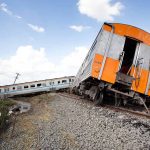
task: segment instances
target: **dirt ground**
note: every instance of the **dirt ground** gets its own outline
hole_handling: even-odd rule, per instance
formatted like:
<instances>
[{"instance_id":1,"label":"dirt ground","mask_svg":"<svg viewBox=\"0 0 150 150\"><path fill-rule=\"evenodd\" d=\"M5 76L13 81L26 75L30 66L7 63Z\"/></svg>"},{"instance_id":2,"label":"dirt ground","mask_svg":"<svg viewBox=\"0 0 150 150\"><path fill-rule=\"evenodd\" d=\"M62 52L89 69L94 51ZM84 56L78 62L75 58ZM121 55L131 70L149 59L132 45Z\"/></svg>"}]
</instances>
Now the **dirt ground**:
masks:
<instances>
[{"instance_id":1,"label":"dirt ground","mask_svg":"<svg viewBox=\"0 0 150 150\"><path fill-rule=\"evenodd\" d=\"M15 123L12 123L10 127L5 133L1 135L1 139L4 139L6 143L10 143L10 147L9 145L8 149L21 149L17 146L19 145L14 145L14 140L19 140L19 143L23 149L30 149L31 147L36 138L37 141L36 142L37 144L35 148L37 147L37 148L39 147L38 143L39 137L38 138L39 127L37 122L45 122L50 121L53 115L53 109L49 107L48 108L48 104L52 99L53 101L53 94L49 95L50 94L44 94L42 95L31 97L20 97L14 100L32 103L31 104L31 110L29 110L29 112L17 115L17 117L13 117L12 121L15 121ZM8 145L5 145L4 143L4 147L2 149L6 146L6 150ZM14 132L13 129L13 125L14 127ZM21 139L20 137L21 135ZM11 144L12 142L12 146Z\"/></svg>"},{"instance_id":2,"label":"dirt ground","mask_svg":"<svg viewBox=\"0 0 150 150\"><path fill-rule=\"evenodd\" d=\"M87 149L91 150L104 149L119 149L117 150L124 149L150 149L150 120L145 119L132 116L128 114L119 112L114 112L111 110L101 107L95 107L92 103L85 100L79 100L68 98L62 96L57 93L52 93L50 94L46 94L30 97L21 97L16 100L32 103L31 104L31 110L26 113L19 114L16 118L15 124L12 123L6 132L1 136L0 141L0 149L5 150L34 150L41 149L48 150L57 149L55 150L64 149L74 149L72 150L81 149ZM14 132L13 129L13 124L14 126Z\"/></svg>"}]
</instances>

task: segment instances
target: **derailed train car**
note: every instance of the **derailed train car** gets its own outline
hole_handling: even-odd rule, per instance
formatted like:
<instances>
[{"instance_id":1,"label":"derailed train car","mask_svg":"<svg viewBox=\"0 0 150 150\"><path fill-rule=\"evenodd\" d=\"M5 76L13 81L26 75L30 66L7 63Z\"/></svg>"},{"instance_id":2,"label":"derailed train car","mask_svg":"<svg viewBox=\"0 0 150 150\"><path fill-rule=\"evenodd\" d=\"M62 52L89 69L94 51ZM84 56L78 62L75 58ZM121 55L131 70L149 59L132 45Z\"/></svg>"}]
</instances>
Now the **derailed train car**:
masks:
<instances>
[{"instance_id":1,"label":"derailed train car","mask_svg":"<svg viewBox=\"0 0 150 150\"><path fill-rule=\"evenodd\" d=\"M115 105L118 106L122 103L123 105L129 102L142 104L146 107L148 107L144 104L149 104L150 100L150 33L136 27L130 25L117 23L104 23L94 42L76 76L73 88L75 92L81 95L87 96L91 99L97 104L102 104L104 101L104 97L108 95L113 96L114 98Z\"/></svg>"},{"instance_id":2,"label":"derailed train car","mask_svg":"<svg viewBox=\"0 0 150 150\"><path fill-rule=\"evenodd\" d=\"M0 99L4 99L4 98L22 95L29 95L39 93L57 91L67 91L69 90L71 86L74 81L75 76L66 76L64 77L49 79L41 80L28 82L15 84L9 85L0 86Z\"/></svg>"}]
</instances>

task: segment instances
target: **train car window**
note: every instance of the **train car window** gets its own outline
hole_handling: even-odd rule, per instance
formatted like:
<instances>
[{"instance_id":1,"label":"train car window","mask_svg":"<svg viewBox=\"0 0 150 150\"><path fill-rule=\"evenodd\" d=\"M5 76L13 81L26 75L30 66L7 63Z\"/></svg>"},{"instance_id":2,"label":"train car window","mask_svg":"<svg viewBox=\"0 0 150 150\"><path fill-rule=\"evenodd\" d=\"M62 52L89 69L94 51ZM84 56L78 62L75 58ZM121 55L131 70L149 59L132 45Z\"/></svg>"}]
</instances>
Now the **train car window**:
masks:
<instances>
[{"instance_id":1,"label":"train car window","mask_svg":"<svg viewBox=\"0 0 150 150\"><path fill-rule=\"evenodd\" d=\"M2 89L0 89L0 94L2 91Z\"/></svg>"},{"instance_id":2,"label":"train car window","mask_svg":"<svg viewBox=\"0 0 150 150\"><path fill-rule=\"evenodd\" d=\"M14 87L11 89L15 90L17 88Z\"/></svg>"},{"instance_id":3,"label":"train car window","mask_svg":"<svg viewBox=\"0 0 150 150\"><path fill-rule=\"evenodd\" d=\"M17 90L22 90L22 86L17 86Z\"/></svg>"},{"instance_id":4,"label":"train car window","mask_svg":"<svg viewBox=\"0 0 150 150\"><path fill-rule=\"evenodd\" d=\"M53 85L54 85L54 82L51 82L48 84Z\"/></svg>"},{"instance_id":5,"label":"train car window","mask_svg":"<svg viewBox=\"0 0 150 150\"><path fill-rule=\"evenodd\" d=\"M30 86L26 85L25 84L24 89L29 88L29 87Z\"/></svg>"},{"instance_id":6,"label":"train car window","mask_svg":"<svg viewBox=\"0 0 150 150\"><path fill-rule=\"evenodd\" d=\"M42 86L45 87L46 85L46 83L43 83Z\"/></svg>"},{"instance_id":7,"label":"train car window","mask_svg":"<svg viewBox=\"0 0 150 150\"><path fill-rule=\"evenodd\" d=\"M36 85L38 86L36 87L41 87L42 84L40 83Z\"/></svg>"},{"instance_id":8,"label":"train car window","mask_svg":"<svg viewBox=\"0 0 150 150\"><path fill-rule=\"evenodd\" d=\"M6 92L8 92L10 90L7 88L3 90Z\"/></svg>"},{"instance_id":9,"label":"train car window","mask_svg":"<svg viewBox=\"0 0 150 150\"><path fill-rule=\"evenodd\" d=\"M74 79L72 79L72 82L74 82Z\"/></svg>"},{"instance_id":10,"label":"train car window","mask_svg":"<svg viewBox=\"0 0 150 150\"><path fill-rule=\"evenodd\" d=\"M29 86L32 88L36 87L35 86L34 84Z\"/></svg>"},{"instance_id":11,"label":"train car window","mask_svg":"<svg viewBox=\"0 0 150 150\"><path fill-rule=\"evenodd\" d=\"M67 83L67 80L62 80L62 83Z\"/></svg>"},{"instance_id":12,"label":"train car window","mask_svg":"<svg viewBox=\"0 0 150 150\"><path fill-rule=\"evenodd\" d=\"M58 84L60 84L60 81L58 81Z\"/></svg>"},{"instance_id":13,"label":"train car window","mask_svg":"<svg viewBox=\"0 0 150 150\"><path fill-rule=\"evenodd\" d=\"M71 82L71 79L69 79L69 82Z\"/></svg>"}]
</instances>

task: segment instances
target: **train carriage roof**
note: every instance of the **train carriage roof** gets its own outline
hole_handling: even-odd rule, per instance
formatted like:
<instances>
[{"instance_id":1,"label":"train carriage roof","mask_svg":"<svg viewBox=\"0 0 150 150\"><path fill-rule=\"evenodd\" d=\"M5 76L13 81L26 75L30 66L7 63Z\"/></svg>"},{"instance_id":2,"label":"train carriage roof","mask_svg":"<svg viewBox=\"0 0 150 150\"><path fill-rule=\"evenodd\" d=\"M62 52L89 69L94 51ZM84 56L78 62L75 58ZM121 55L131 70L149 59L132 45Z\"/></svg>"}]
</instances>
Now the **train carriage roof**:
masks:
<instances>
[{"instance_id":1,"label":"train carriage roof","mask_svg":"<svg viewBox=\"0 0 150 150\"><path fill-rule=\"evenodd\" d=\"M0 85L0 88L3 88L9 86L15 86L27 84L32 84L40 82L43 82L51 80L51 81L64 79L69 78L73 78L76 76L65 76L63 77L53 78L42 80L32 81L19 83L6 85Z\"/></svg>"},{"instance_id":2,"label":"train carriage roof","mask_svg":"<svg viewBox=\"0 0 150 150\"><path fill-rule=\"evenodd\" d=\"M147 32L141 29L134 26L125 24L117 23L104 23L103 27L102 28L107 31L111 32L113 26L114 30L114 33L120 35L120 36L124 36L132 38L137 40L138 41L142 42L148 45L150 45L150 33Z\"/></svg>"}]
</instances>

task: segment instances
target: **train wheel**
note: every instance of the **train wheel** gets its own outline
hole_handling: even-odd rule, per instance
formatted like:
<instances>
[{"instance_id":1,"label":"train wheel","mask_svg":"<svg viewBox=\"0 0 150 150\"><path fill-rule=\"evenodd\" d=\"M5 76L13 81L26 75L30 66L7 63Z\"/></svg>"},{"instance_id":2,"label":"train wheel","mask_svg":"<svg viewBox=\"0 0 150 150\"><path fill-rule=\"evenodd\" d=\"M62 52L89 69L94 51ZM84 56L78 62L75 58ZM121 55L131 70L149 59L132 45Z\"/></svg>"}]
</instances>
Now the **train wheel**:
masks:
<instances>
[{"instance_id":1,"label":"train wheel","mask_svg":"<svg viewBox=\"0 0 150 150\"><path fill-rule=\"evenodd\" d=\"M115 106L118 107L121 105L121 99L118 98L117 93L115 93Z\"/></svg>"},{"instance_id":2,"label":"train wheel","mask_svg":"<svg viewBox=\"0 0 150 150\"><path fill-rule=\"evenodd\" d=\"M103 91L100 91L97 95L94 101L95 105L99 105L103 104L104 95Z\"/></svg>"}]
</instances>

